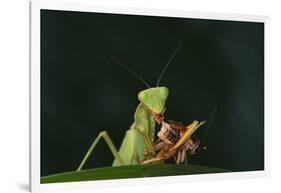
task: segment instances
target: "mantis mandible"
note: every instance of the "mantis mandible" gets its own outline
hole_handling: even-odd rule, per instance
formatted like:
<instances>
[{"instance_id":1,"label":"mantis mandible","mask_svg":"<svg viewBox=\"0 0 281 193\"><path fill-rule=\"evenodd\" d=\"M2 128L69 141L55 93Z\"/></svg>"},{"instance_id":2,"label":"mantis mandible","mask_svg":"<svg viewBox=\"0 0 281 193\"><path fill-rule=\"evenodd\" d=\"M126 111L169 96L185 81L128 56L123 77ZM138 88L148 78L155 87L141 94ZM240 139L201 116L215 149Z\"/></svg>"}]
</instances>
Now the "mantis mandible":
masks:
<instances>
[{"instance_id":1,"label":"mantis mandible","mask_svg":"<svg viewBox=\"0 0 281 193\"><path fill-rule=\"evenodd\" d=\"M141 77L119 61L113 57L114 60L125 68L143 82L148 88L138 93L138 98L140 102L135 112L134 117L134 122L126 132L125 136L120 147L119 152L113 142L106 131L101 131L94 141L81 162L77 170L80 171L93 151L100 140L104 139L112 153L114 157L114 162L113 160L112 166L130 165L135 164L140 164L145 159L144 154L145 151L150 153L152 156L156 154L153 146L156 122L160 124L164 118L163 115L164 114L166 101L169 94L169 91L167 87L159 87L159 83L167 68L170 63L180 47L181 47L182 43L180 43L174 51L170 57L162 72L161 73L156 86L151 88L148 83L144 81Z\"/></svg>"}]
</instances>

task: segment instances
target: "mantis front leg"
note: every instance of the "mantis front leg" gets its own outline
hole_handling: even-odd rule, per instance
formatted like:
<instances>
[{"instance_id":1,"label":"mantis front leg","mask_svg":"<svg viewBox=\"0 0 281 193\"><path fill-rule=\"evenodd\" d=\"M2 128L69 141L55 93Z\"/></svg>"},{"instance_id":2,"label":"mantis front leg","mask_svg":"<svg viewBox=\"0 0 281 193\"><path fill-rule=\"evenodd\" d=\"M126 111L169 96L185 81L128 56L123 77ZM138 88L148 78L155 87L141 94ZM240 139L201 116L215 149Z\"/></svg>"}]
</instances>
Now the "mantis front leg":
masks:
<instances>
[{"instance_id":1,"label":"mantis front leg","mask_svg":"<svg viewBox=\"0 0 281 193\"><path fill-rule=\"evenodd\" d=\"M78 171L80 171L83 167L89 157L98 143L101 138L103 138L107 144L113 155L115 159L117 159L120 164L123 165L124 163L119 154L113 142L109 136L106 131L101 131L94 141L86 154L80 164L77 170Z\"/></svg>"},{"instance_id":2,"label":"mantis front leg","mask_svg":"<svg viewBox=\"0 0 281 193\"><path fill-rule=\"evenodd\" d=\"M150 154L155 155L156 152L155 151L154 145L153 144L149 136L148 136L143 132L141 131L143 130L136 130L141 133L142 137L143 137L144 143L145 144L147 149L145 149L147 150L143 153L147 155Z\"/></svg>"}]
</instances>

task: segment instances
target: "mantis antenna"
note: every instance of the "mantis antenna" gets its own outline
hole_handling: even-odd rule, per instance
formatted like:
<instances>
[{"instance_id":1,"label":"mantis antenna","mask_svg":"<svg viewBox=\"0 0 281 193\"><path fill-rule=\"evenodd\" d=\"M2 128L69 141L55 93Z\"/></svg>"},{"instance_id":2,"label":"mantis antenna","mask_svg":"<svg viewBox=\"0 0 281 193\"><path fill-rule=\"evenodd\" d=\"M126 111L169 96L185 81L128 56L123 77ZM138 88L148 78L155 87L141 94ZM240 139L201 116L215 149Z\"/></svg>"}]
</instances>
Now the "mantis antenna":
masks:
<instances>
[{"instance_id":1,"label":"mantis antenna","mask_svg":"<svg viewBox=\"0 0 281 193\"><path fill-rule=\"evenodd\" d=\"M112 59L127 70L128 71L131 73L140 80L149 88L150 88L150 85L142 78L135 72L132 70L127 66L117 59L111 56L110 55L111 59Z\"/></svg>"},{"instance_id":2,"label":"mantis antenna","mask_svg":"<svg viewBox=\"0 0 281 193\"><path fill-rule=\"evenodd\" d=\"M174 51L172 55L170 57L167 63L161 73L157 82L157 88L159 85L160 81L164 74L168 66L171 62L173 58L176 54L178 50L181 46L183 43L184 42L181 42Z\"/></svg>"},{"instance_id":3,"label":"mantis antenna","mask_svg":"<svg viewBox=\"0 0 281 193\"><path fill-rule=\"evenodd\" d=\"M218 102L216 102L216 104L214 108L211 116L209 120L209 124L208 124L204 135L202 139L202 143L203 145L205 141L208 133L208 131L212 123L215 116L218 105Z\"/></svg>"}]
</instances>

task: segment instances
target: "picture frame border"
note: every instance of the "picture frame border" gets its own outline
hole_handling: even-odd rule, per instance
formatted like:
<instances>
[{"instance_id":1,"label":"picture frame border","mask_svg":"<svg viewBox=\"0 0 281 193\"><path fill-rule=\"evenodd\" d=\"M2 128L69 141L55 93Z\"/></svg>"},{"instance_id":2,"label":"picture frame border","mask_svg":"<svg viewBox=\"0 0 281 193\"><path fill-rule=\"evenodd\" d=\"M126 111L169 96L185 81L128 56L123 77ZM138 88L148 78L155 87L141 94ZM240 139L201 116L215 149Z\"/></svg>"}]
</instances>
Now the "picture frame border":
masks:
<instances>
[{"instance_id":1,"label":"picture frame border","mask_svg":"<svg viewBox=\"0 0 281 193\"><path fill-rule=\"evenodd\" d=\"M269 34L270 18L267 16L241 14L219 13L181 10L163 9L157 9L146 7L138 7L103 5L91 2L47 1L35 0L29 2L29 17L30 21L29 48L29 86L30 90L29 99L29 155L29 185L31 192L39 192L59 190L66 190L96 188L133 186L178 183L182 183L196 181L203 181L248 178L269 176L270 172L270 165L269 136L270 132L269 117L268 113L270 106L269 95L268 97L269 89L270 54L269 49L270 45ZM207 174L193 175L154 177L126 179L121 179L107 180L75 182L44 184L40 184L40 116L41 112L40 107L40 62L40 9L67 11L90 12L116 14L138 15L147 16L155 16L176 17L198 19L233 21L254 22L264 23L264 112L264 170L260 171L235 172Z\"/></svg>"}]
</instances>

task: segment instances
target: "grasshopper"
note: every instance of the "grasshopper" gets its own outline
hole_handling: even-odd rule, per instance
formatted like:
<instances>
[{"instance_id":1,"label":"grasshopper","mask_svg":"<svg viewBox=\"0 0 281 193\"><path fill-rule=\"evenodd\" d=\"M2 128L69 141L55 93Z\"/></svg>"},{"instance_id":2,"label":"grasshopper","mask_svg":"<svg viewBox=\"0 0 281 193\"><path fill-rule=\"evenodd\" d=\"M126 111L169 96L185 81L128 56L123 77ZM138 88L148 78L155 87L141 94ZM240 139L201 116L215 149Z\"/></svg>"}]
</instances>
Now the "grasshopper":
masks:
<instances>
[{"instance_id":1,"label":"grasshopper","mask_svg":"<svg viewBox=\"0 0 281 193\"><path fill-rule=\"evenodd\" d=\"M142 164L155 163L167 160L168 159L173 156L177 164L185 162L187 164L187 152L194 154L201 149L206 149L206 147L202 147L203 142L207 136L207 132L214 118L217 109L218 103L216 104L213 111L209 121L209 124L205 132L205 137L204 135L202 142L193 134L199 127L205 123L205 121L200 122L198 121L194 121L190 124L188 126L184 126L184 125L175 121L170 121L169 125L163 119L162 126L160 130L157 134L159 138L154 145L154 150L158 153L155 157L143 161ZM149 154L149 152L145 152L145 154Z\"/></svg>"},{"instance_id":2,"label":"grasshopper","mask_svg":"<svg viewBox=\"0 0 281 193\"><path fill-rule=\"evenodd\" d=\"M187 160L186 152L190 151L193 155L199 148L200 144L200 140L192 134L199 128L199 127L205 123L205 121L200 122L198 121L194 121L190 125L186 126L179 123L173 121L173 122L169 124L162 120L162 126L161 130L157 134L159 138L154 145L154 150L159 152L157 154L154 158L148 159L143 161L142 164L154 163L163 161L168 159L173 156L177 164L182 163Z\"/></svg>"},{"instance_id":3,"label":"grasshopper","mask_svg":"<svg viewBox=\"0 0 281 193\"><path fill-rule=\"evenodd\" d=\"M162 71L157 82L157 86L151 88L148 83L144 81L141 77L125 65L115 58L111 58L114 60L134 75L145 84L148 88L138 93L138 98L140 102L135 112L134 117L134 121L129 130L128 129L118 151L113 142L106 131L100 132L93 142L86 154L82 160L77 170L80 171L93 151L100 140L104 139L112 153L114 157L114 162L113 160L112 166L130 165L137 164L141 164L143 160L148 159L144 152L150 152L151 157L156 154L153 144L154 142L154 138L156 123L161 124L164 119L165 106L167 98L169 94L168 88L163 86L159 88L159 83L167 68L170 63L180 47L181 47L182 43L180 43L174 51Z\"/></svg>"}]
</instances>

